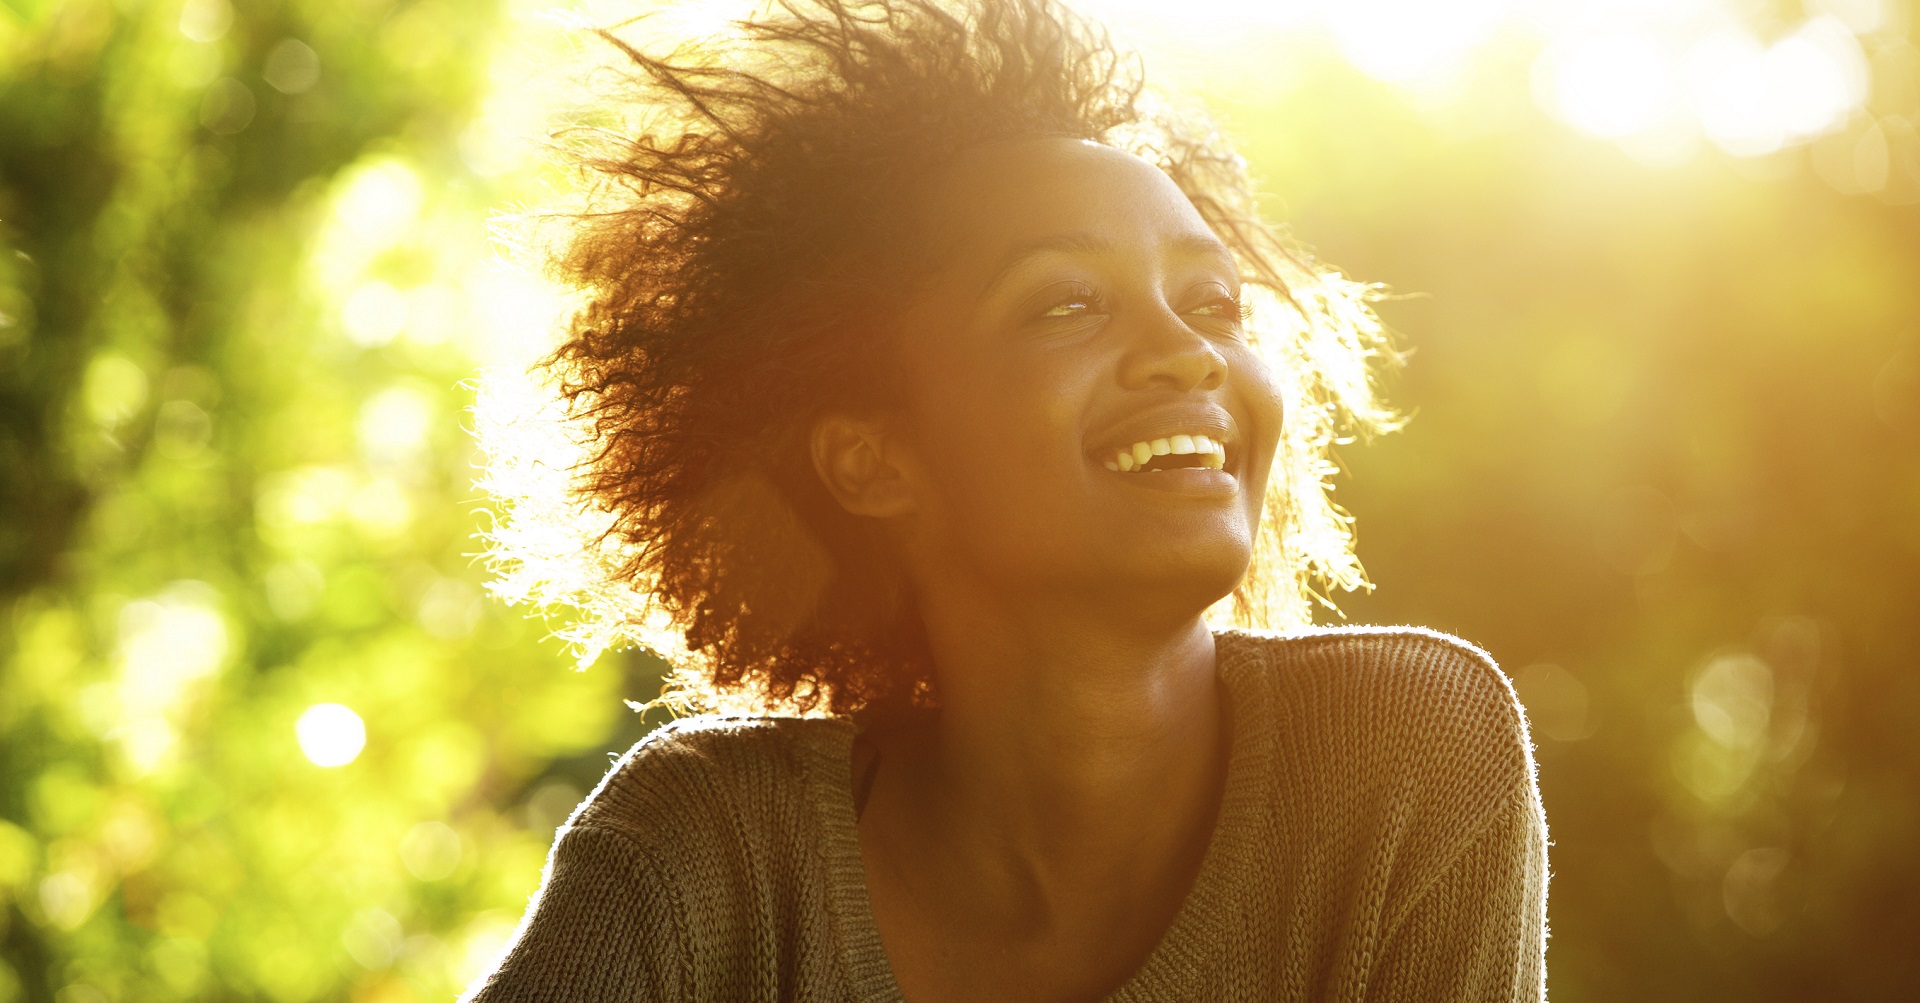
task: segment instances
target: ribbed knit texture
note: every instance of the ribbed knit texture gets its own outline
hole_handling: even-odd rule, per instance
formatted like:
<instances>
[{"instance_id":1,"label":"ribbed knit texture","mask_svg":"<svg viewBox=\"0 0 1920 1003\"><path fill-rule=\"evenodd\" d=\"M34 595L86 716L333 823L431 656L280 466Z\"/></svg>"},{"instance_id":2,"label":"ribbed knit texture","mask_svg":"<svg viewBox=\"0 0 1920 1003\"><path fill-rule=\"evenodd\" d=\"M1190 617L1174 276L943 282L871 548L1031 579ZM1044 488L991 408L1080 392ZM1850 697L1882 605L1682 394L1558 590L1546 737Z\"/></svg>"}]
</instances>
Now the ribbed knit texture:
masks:
<instances>
[{"instance_id":1,"label":"ribbed knit texture","mask_svg":"<svg viewBox=\"0 0 1920 1003\"><path fill-rule=\"evenodd\" d=\"M1169 930L1138 971L1109 998L1116 1001L1350 1001L1537 1000L1544 997L1546 834L1526 726L1509 684L1483 651L1445 635L1411 628L1348 628L1274 636L1231 631L1217 634L1217 664L1231 702L1231 751L1220 817L1193 888ZM469 990L474 1003L606 1001L900 1001L872 916L857 835L850 768L854 725L845 719L688 718L660 729L626 753L558 835L538 894L498 967Z\"/></svg>"}]
</instances>

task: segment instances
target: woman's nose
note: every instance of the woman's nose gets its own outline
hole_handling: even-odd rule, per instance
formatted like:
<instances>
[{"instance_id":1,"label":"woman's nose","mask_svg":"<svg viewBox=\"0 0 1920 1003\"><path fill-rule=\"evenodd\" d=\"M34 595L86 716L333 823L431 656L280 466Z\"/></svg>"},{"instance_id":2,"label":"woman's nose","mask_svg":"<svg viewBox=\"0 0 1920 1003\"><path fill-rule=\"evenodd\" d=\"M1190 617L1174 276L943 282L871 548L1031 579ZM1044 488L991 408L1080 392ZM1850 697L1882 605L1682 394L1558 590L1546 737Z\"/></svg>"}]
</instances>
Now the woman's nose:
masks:
<instances>
[{"instance_id":1,"label":"woman's nose","mask_svg":"<svg viewBox=\"0 0 1920 1003\"><path fill-rule=\"evenodd\" d=\"M1128 388L1145 389L1158 386L1184 393L1216 389L1227 375L1227 361L1210 340L1192 328L1180 315L1163 305L1157 305L1153 311L1140 319L1133 342L1122 365L1121 380Z\"/></svg>"}]
</instances>

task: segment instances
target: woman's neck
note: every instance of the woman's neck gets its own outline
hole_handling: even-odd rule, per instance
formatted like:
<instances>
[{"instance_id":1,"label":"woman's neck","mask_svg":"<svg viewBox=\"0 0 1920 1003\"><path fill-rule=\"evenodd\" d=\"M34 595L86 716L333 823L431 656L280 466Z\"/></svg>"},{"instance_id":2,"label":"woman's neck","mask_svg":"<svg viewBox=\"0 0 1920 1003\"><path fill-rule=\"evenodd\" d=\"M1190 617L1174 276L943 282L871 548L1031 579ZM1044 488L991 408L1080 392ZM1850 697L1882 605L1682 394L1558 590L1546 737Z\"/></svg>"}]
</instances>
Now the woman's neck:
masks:
<instances>
[{"instance_id":1,"label":"woman's neck","mask_svg":"<svg viewBox=\"0 0 1920 1003\"><path fill-rule=\"evenodd\" d=\"M980 903L993 911L1039 919L1096 903L1091 890L1165 898L1168 889L1145 886L1171 881L1183 893L1211 832L1225 766L1225 732L1212 635L1199 617L1154 629L1133 620L1026 604L1017 615L928 615L928 639L937 670L940 708L909 738L895 743L892 784L883 779L898 833L922 852L954 862L948 881L974 890ZM1126 908L1124 900L1096 904Z\"/></svg>"},{"instance_id":2,"label":"woman's neck","mask_svg":"<svg viewBox=\"0 0 1920 1003\"><path fill-rule=\"evenodd\" d=\"M1159 637L1117 636L1110 630L1057 629L1041 636L971 632L964 642L935 648L941 706L933 730L937 787L954 809L1032 851L1078 852L1086 829L1126 826L1129 814L1147 818L1176 806L1178 791L1200 785L1215 766L1219 712L1212 636L1197 617L1188 628Z\"/></svg>"}]
</instances>

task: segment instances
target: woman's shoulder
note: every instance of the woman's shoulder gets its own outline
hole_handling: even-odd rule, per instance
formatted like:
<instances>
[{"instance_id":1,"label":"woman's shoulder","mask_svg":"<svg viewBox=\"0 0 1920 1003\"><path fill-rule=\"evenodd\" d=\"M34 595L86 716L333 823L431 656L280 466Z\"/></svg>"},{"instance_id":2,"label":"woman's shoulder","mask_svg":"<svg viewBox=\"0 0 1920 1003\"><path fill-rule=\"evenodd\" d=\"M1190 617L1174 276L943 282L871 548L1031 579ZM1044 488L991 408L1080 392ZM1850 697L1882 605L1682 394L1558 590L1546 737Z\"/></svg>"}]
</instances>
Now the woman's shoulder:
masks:
<instances>
[{"instance_id":1,"label":"woman's shoulder","mask_svg":"<svg viewBox=\"0 0 1920 1003\"><path fill-rule=\"evenodd\" d=\"M794 810L815 793L820 771L845 754L853 726L844 719L699 715L676 720L655 730L621 755L569 821L569 827L587 827L617 831L639 844L670 847L701 836L699 828L714 829L713 835L750 831L777 818L795 818Z\"/></svg>"},{"instance_id":2,"label":"woman's shoulder","mask_svg":"<svg viewBox=\"0 0 1920 1003\"><path fill-rule=\"evenodd\" d=\"M1317 628L1288 632L1223 631L1217 637L1224 672L1269 706L1263 718L1289 741L1307 742L1377 768L1413 776L1480 774L1478 780L1516 791L1533 786L1531 746L1524 714L1509 681L1486 651L1460 638L1426 628L1356 626Z\"/></svg>"},{"instance_id":3,"label":"woman's shoulder","mask_svg":"<svg viewBox=\"0 0 1920 1003\"><path fill-rule=\"evenodd\" d=\"M826 920L834 876L823 860L816 808L829 785L821 771L843 757L852 728L842 719L688 717L657 729L622 755L558 834L536 897L512 949L470 998L476 1001L716 999L770 998L771 988L792 977L831 986L834 971L829 942L811 934Z\"/></svg>"}]
</instances>

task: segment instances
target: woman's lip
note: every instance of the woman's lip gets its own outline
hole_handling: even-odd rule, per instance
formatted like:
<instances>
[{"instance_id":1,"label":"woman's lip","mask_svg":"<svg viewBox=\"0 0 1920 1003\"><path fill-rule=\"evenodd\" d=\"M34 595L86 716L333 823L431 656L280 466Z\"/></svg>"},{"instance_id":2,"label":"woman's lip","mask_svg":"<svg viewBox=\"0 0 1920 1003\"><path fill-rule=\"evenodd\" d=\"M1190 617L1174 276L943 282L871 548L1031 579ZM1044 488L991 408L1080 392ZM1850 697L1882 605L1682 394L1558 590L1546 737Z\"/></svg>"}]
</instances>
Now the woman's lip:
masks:
<instances>
[{"instance_id":1,"label":"woman's lip","mask_svg":"<svg viewBox=\"0 0 1920 1003\"><path fill-rule=\"evenodd\" d=\"M1230 470L1204 467L1181 467L1158 471L1136 472L1120 472L1101 468L1100 472L1136 487L1161 492L1204 496L1237 494L1238 479Z\"/></svg>"},{"instance_id":2,"label":"woman's lip","mask_svg":"<svg viewBox=\"0 0 1920 1003\"><path fill-rule=\"evenodd\" d=\"M1128 449L1139 443L1150 444L1157 440L1168 440L1177 437L1199 438L1204 437L1232 452L1238 444L1236 435L1230 430L1197 427L1189 425L1167 431L1158 431L1143 433L1136 437L1119 440L1105 441L1089 450L1089 455L1105 459L1111 458L1120 451Z\"/></svg>"},{"instance_id":3,"label":"woman's lip","mask_svg":"<svg viewBox=\"0 0 1920 1003\"><path fill-rule=\"evenodd\" d=\"M1103 459L1138 442L1149 442L1178 435L1203 435L1225 446L1230 457L1234 454L1241 438L1237 423L1230 412L1217 404L1183 401L1170 406L1164 405L1138 413L1118 425L1108 426L1104 432L1092 438L1094 444L1088 452Z\"/></svg>"}]
</instances>

